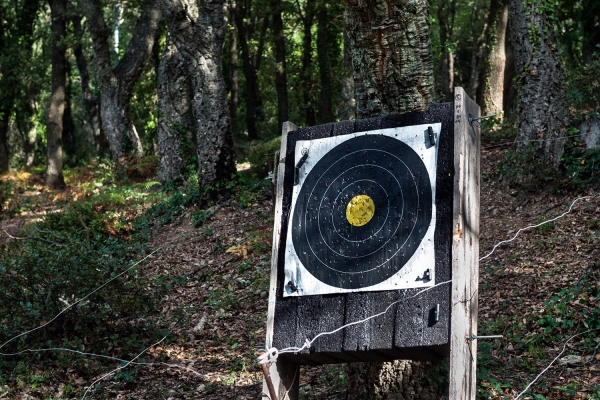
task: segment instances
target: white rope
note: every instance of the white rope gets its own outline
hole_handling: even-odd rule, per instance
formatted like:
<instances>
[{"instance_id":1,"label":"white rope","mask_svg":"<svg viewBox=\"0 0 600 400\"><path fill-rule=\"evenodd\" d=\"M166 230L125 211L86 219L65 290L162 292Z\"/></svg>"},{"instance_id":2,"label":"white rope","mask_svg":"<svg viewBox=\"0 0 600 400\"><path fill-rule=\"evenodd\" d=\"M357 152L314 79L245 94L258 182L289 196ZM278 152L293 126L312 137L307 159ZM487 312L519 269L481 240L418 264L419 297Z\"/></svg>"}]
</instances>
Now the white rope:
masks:
<instances>
[{"instance_id":1,"label":"white rope","mask_svg":"<svg viewBox=\"0 0 600 400\"><path fill-rule=\"evenodd\" d=\"M146 256L132 265L132 266L110 279L104 283L82 298L69 305L63 309L55 316L49 321L37 327L17 335L0 345L0 349L16 339L23 336L35 331L43 328L51 323L55 320L62 314L79 303L83 301L110 283L116 279L123 275L148 258L164 246L164 245L157 248ZM0 353L0 355L11 355L13 354L7 353Z\"/></svg>"},{"instance_id":2,"label":"white rope","mask_svg":"<svg viewBox=\"0 0 600 400\"><path fill-rule=\"evenodd\" d=\"M159 344L166 339L168 335L165 335L161 340L157 342L146 348L130 361L126 362L127 363L109 372L96 380L87 388L82 397L81 400L84 400L87 394L91 388L93 388L96 383L108 376L118 371L127 367L143 354L149 349Z\"/></svg>"},{"instance_id":3,"label":"white rope","mask_svg":"<svg viewBox=\"0 0 600 400\"><path fill-rule=\"evenodd\" d=\"M395 305L402 302L416 297L422 293L441 285L452 283L452 279L435 285L429 288L424 289L412 296L405 299L399 300L392 303L383 311L374 315L368 317L364 319L352 322L342 326L332 331L320 333L311 340L307 339L302 347L290 347L279 350L273 347L267 350L259 359L259 363L263 364L266 363L276 362L278 355L286 353L297 353L302 351L311 347L315 340L322 336L334 334L350 326L361 324L375 318L385 314ZM575 199L569 206L568 210L558 216L535 225L528 226L524 228L519 229L511 239L502 241L495 245L489 253L479 259L481 261L491 256L499 246L513 241L518 237L521 232L536 228L543 225L557 220L570 213L577 202L599 196L597 195L590 195Z\"/></svg>"},{"instance_id":4,"label":"white rope","mask_svg":"<svg viewBox=\"0 0 600 400\"><path fill-rule=\"evenodd\" d=\"M84 356L88 356L107 359L116 361L121 362L129 362L130 364L144 366L152 366L159 365L182 369L189 371L196 375L201 377L208 378L208 375L202 374L189 367L176 364L172 364L164 362L133 362L123 359L116 357L100 354L80 351L72 349L64 348L41 348L37 349L28 349L15 353L5 354L1 354L10 356L17 355L29 352L29 353L44 352L52 351L53 352L66 352L79 354Z\"/></svg>"},{"instance_id":5,"label":"white rope","mask_svg":"<svg viewBox=\"0 0 600 400\"><path fill-rule=\"evenodd\" d=\"M564 344L562 351L553 359L547 367L536 376L534 380L529 383L522 392L517 395L513 400L519 399L522 395L526 393L529 388L552 366L565 351L567 345L571 340L577 336L594 331L600 329L592 329L574 335L569 338Z\"/></svg>"},{"instance_id":6,"label":"white rope","mask_svg":"<svg viewBox=\"0 0 600 400\"><path fill-rule=\"evenodd\" d=\"M385 310L381 312L363 319L349 323L338 328L332 331L319 333L311 340L306 340L305 344L301 347L290 347L280 350L278 350L278 354L291 353L296 353L311 347L315 340L322 336L331 335L340 331L341 330L354 325L361 324L375 318L385 314L395 305L412 299L427 291L439 286L451 283L453 280L448 280L437 284L428 288L422 290L418 292L412 296L396 301L387 306Z\"/></svg>"},{"instance_id":7,"label":"white rope","mask_svg":"<svg viewBox=\"0 0 600 400\"><path fill-rule=\"evenodd\" d=\"M479 259L481 261L491 256L499 246L514 241L519 235L522 232L536 228L548 223L555 221L563 217L571 212L574 205L579 201L596 197L599 195L591 195L589 196L579 197L572 202L568 210L556 217L545 221L535 225L531 225L524 228L518 230L511 239L502 241L495 245L489 253Z\"/></svg>"}]
</instances>

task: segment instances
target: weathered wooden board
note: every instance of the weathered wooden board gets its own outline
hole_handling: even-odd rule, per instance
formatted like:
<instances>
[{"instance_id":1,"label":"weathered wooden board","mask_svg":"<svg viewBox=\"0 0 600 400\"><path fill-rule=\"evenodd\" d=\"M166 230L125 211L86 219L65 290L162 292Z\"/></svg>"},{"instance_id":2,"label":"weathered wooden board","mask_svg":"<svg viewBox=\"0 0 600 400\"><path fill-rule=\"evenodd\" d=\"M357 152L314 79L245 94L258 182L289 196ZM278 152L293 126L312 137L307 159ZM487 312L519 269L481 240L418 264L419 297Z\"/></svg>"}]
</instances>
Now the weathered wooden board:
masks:
<instances>
[{"instance_id":1,"label":"weathered wooden board","mask_svg":"<svg viewBox=\"0 0 600 400\"><path fill-rule=\"evenodd\" d=\"M280 153L283 157L277 169L277 180L275 204L275 213L273 237L271 264L270 286L269 297L266 336L266 348L272 348L275 327L274 320L278 295L276 294L277 282L281 279L278 266L279 258L279 248L282 229L281 224L284 219L283 200L285 168L285 158L288 133L297 130L297 126L287 121L282 128L282 143ZM270 365L269 371L278 399L288 391L296 396L290 400L297 399L299 383L299 368L298 364L283 358L278 362ZM287 314L294 315L297 308L295 303L279 304L279 311ZM279 321L277 329L295 330L295 321L291 320ZM263 398L268 398L268 388L265 380L263 384Z\"/></svg>"},{"instance_id":2,"label":"weathered wooden board","mask_svg":"<svg viewBox=\"0 0 600 400\"><path fill-rule=\"evenodd\" d=\"M454 168L456 172L454 179L452 266L451 348L450 363L450 399L476 399L476 367L477 341L469 338L477 334L479 245L480 143L479 123L470 121L470 117L478 117L480 112L479 106L469 98L462 88L455 88L454 115Z\"/></svg>"}]
</instances>

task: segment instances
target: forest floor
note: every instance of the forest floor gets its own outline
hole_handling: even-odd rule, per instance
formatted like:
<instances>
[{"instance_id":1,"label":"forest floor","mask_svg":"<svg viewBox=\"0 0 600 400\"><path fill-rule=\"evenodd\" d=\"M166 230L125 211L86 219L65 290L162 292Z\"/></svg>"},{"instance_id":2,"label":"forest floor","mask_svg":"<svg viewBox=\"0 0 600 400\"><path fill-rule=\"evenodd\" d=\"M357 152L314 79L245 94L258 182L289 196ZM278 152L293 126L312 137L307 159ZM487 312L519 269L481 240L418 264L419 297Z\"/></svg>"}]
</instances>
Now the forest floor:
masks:
<instances>
[{"instance_id":1,"label":"forest floor","mask_svg":"<svg viewBox=\"0 0 600 400\"><path fill-rule=\"evenodd\" d=\"M127 366L129 379L115 379L115 374L104 375L123 364L109 361L104 371L91 378L72 370L54 370L41 364L31 367L48 378L42 383L0 387L0 398L31 399L80 398L87 386L98 379L98 383L86 398L151 399L259 399L262 389L262 373L255 359L264 342L272 240L273 204L266 187L262 193L251 198L237 198L212 207L210 218L198 228L192 225L193 209L187 209L174 222L153 230L148 249L154 252L142 270L143 275L183 279L181 285L174 285L161 302L159 313L147 318L179 320L171 328L171 339L146 350L144 365ZM501 399L515 397L558 355L569 336L600 327L598 295L600 288L600 197L580 199L562 219L520 233L514 241L500 246L480 263L479 298L479 335L504 335L504 339L479 342L478 361L479 398ZM577 197L597 195L599 187L564 191L559 194L550 188L532 193L513 189L500 178L499 167L504 160L504 149L482 151L480 253L483 258L499 242L512 238L523 228L563 214ZM572 355L584 357L566 364L554 363L523 398L548 399L574 399L597 398L600 389L600 333L572 338L561 357ZM303 367L300 376L301 399L344 399L346 392L346 365ZM65 193L39 189L21 195L43 196L46 200L36 203L50 213ZM14 236L25 219L39 212L23 213L2 219L0 229ZM39 176L27 178L39 185ZM6 234L1 241L11 240Z\"/></svg>"}]
</instances>

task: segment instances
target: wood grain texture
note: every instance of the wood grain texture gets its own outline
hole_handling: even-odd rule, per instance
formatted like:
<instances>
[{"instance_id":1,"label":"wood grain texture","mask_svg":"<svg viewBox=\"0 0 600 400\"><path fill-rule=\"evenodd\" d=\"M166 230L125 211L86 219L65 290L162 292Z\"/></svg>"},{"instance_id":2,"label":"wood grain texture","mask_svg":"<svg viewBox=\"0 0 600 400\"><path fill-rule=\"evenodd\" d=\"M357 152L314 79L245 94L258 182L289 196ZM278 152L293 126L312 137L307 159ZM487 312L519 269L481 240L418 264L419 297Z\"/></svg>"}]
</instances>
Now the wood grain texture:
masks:
<instances>
[{"instance_id":1,"label":"wood grain texture","mask_svg":"<svg viewBox=\"0 0 600 400\"><path fill-rule=\"evenodd\" d=\"M266 343L265 345L267 349L272 347L274 332L274 323L275 309L277 298L279 250L281 240L282 228L284 181L286 167L284 162L279 163L277 170L275 214L273 236L270 283L267 323ZM297 364L287 361L283 356L278 362L268 366L272 381L279 398L289 390L288 397L289 400L296 400L298 396L299 380L299 368ZM282 133L280 153L284 158L287 151L287 142L288 134L299 129L296 125L290 122L285 122L282 127ZM268 398L267 394L268 390L266 382L263 382L263 398ZM293 308L287 312L294 313ZM289 330L293 329L290 325Z\"/></svg>"},{"instance_id":2,"label":"wood grain texture","mask_svg":"<svg viewBox=\"0 0 600 400\"><path fill-rule=\"evenodd\" d=\"M454 166L455 170L454 181L452 261L452 281L451 335L449 399L476 399L476 357L477 345L476 340L469 340L471 335L477 335L479 242L479 205L480 183L479 179L480 157L480 137L479 124L469 122L469 115L476 117L480 115L479 106L468 97L463 88L457 87L454 93Z\"/></svg>"}]
</instances>

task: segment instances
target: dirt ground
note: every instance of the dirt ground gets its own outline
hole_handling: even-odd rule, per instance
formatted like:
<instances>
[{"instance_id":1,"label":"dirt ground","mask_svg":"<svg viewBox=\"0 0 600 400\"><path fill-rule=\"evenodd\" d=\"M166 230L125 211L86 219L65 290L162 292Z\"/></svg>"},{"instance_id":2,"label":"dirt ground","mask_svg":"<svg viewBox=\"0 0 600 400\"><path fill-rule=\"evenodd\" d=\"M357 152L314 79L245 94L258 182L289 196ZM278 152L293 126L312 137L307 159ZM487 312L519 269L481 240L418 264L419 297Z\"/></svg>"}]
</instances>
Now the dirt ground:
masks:
<instances>
[{"instance_id":1,"label":"dirt ground","mask_svg":"<svg viewBox=\"0 0 600 400\"><path fill-rule=\"evenodd\" d=\"M182 285L175 285L162 302L160 315L152 317L169 319L180 314L182 323L171 328L174 340L148 349L144 362L150 363L161 357L161 363L134 366L133 382L115 381L112 374L101 380L95 390L87 394L87 398L152 399L258 399L262 389L262 375L256 361L258 350L264 345L273 222L272 200L267 192L252 203L242 205L237 201L213 209L213 217L197 229L191 222L191 209L173 223L154 231L149 245L154 251L142 273L152 276L167 276L176 280L188 277ZM563 289L572 286L586 276L599 277L592 266L600 260L599 232L600 204L597 187L557 194L550 190L528 193L513 189L502 180L497 171L505 149L482 150L480 253L483 258L499 242L512 238L521 229L565 213L575 198L587 196L574 204L570 213L546 227L523 231L511 242L500 246L480 263L479 300L479 335L504 335L514 340L499 339L485 344L486 356L479 359L486 367L484 383L489 398L513 398L562 350L565 337L553 344L532 340L543 333L538 321L546 312L546 303ZM580 342L576 337L566 347L565 354L588 356L585 363L552 366L531 389L549 399L586 398L600 382L600 360L595 353L581 354ZM304 399L340 399L345 397L345 365L302 368L301 374L301 392ZM67 398L64 392L66 382L57 378L52 391L40 396L39 391L23 388L17 398ZM593 309L596 299L592 297L585 302L575 299L567 306L573 308L573 318L584 329L584 309ZM77 387L84 388L92 382L71 377Z\"/></svg>"}]
</instances>

